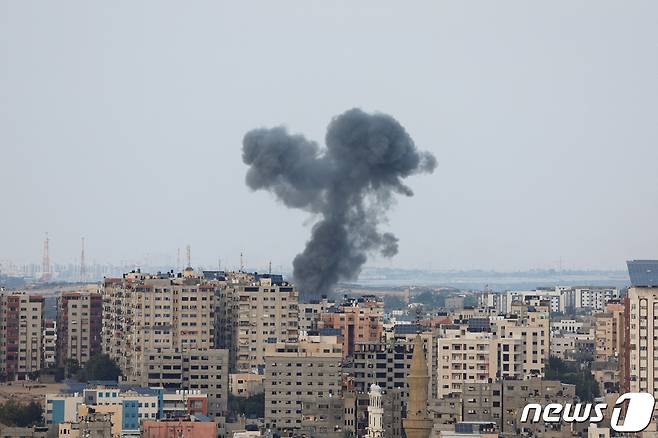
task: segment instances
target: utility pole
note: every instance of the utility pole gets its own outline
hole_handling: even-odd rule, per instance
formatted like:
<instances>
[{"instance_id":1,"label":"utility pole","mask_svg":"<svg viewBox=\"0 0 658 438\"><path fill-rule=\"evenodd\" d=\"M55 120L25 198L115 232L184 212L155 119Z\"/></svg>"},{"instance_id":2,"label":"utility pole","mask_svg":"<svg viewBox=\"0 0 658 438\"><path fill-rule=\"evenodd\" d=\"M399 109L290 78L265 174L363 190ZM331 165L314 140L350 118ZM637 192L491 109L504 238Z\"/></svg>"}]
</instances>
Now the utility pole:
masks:
<instances>
[{"instance_id":1,"label":"utility pole","mask_svg":"<svg viewBox=\"0 0 658 438\"><path fill-rule=\"evenodd\" d=\"M49 241L48 232L46 232L43 247L42 270L41 281L46 282L50 281L51 277L51 268L49 252Z\"/></svg>"},{"instance_id":2,"label":"utility pole","mask_svg":"<svg viewBox=\"0 0 658 438\"><path fill-rule=\"evenodd\" d=\"M83 236L81 239L81 247L80 268L80 282L84 284L86 276L85 255L85 239Z\"/></svg>"}]
</instances>

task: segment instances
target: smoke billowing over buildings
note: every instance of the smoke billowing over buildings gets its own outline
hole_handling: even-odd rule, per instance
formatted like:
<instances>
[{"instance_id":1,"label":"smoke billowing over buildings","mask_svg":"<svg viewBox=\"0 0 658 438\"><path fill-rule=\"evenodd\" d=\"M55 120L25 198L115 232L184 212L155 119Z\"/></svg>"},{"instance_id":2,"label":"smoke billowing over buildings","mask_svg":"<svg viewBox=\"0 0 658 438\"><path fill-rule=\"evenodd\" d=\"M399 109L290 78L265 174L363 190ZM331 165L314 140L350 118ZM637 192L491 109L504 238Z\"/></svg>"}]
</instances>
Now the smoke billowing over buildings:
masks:
<instances>
[{"instance_id":1,"label":"smoke billowing over buildings","mask_svg":"<svg viewBox=\"0 0 658 438\"><path fill-rule=\"evenodd\" d=\"M300 290L308 296L329 293L338 281L356 279L369 254L377 253L390 258L398 252L398 239L393 233L380 231L380 225L394 201L394 195L413 196L413 191L402 182L408 176L419 173L432 173L437 164L432 154L418 150L404 127L391 116L379 113L370 114L358 109L352 109L332 119L327 129L324 148L300 135L290 133L283 127L254 129L246 134L243 141L243 160L249 167L246 178L247 185L254 190L264 189L272 192L285 206L305 210L320 217L313 227L305 248L293 261L294 278Z\"/></svg>"}]
</instances>

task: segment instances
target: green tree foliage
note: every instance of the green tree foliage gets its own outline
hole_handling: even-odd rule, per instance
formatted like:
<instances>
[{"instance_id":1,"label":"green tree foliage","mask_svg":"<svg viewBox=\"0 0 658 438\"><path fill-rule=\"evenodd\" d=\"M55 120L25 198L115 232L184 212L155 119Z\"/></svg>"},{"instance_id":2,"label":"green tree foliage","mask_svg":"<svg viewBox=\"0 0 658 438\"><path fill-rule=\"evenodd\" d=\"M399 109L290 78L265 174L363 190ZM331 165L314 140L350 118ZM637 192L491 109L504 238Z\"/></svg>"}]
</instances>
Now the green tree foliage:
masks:
<instances>
[{"instance_id":1,"label":"green tree foliage","mask_svg":"<svg viewBox=\"0 0 658 438\"><path fill-rule=\"evenodd\" d=\"M403 299L398 296L392 295L384 296L384 306L386 311L403 309L407 307L406 303Z\"/></svg>"},{"instance_id":2,"label":"green tree foliage","mask_svg":"<svg viewBox=\"0 0 658 438\"><path fill-rule=\"evenodd\" d=\"M243 415L249 418L264 418L265 405L264 392L250 397L237 397L229 394L228 403L228 409L231 416Z\"/></svg>"},{"instance_id":3,"label":"green tree foliage","mask_svg":"<svg viewBox=\"0 0 658 438\"><path fill-rule=\"evenodd\" d=\"M21 404L14 401L8 401L0 405L0 423L4 424L11 427L31 427L31 426L43 424L43 410L40 404L33 401L28 404Z\"/></svg>"},{"instance_id":4,"label":"green tree foliage","mask_svg":"<svg viewBox=\"0 0 658 438\"><path fill-rule=\"evenodd\" d=\"M412 301L416 303L422 303L426 309L431 309L444 307L445 303L445 296L444 294L429 290L428 290L413 296Z\"/></svg>"},{"instance_id":5,"label":"green tree foliage","mask_svg":"<svg viewBox=\"0 0 658 438\"><path fill-rule=\"evenodd\" d=\"M106 354L97 354L90 359L85 365L76 372L76 377L79 381L84 382L99 380L108 381L116 381L121 374L121 370L117 363Z\"/></svg>"},{"instance_id":6,"label":"green tree foliage","mask_svg":"<svg viewBox=\"0 0 658 438\"><path fill-rule=\"evenodd\" d=\"M548 364L545 370L545 380L557 380L563 383L572 384L576 385L576 394L583 402L592 402L595 398L600 396L600 391L599 386L589 369L580 370L577 363L568 363L557 357L551 356Z\"/></svg>"},{"instance_id":7,"label":"green tree foliage","mask_svg":"<svg viewBox=\"0 0 658 438\"><path fill-rule=\"evenodd\" d=\"M463 302L464 307L477 307L478 305L478 300L476 296L474 295L468 295L464 297L464 304Z\"/></svg>"}]
</instances>

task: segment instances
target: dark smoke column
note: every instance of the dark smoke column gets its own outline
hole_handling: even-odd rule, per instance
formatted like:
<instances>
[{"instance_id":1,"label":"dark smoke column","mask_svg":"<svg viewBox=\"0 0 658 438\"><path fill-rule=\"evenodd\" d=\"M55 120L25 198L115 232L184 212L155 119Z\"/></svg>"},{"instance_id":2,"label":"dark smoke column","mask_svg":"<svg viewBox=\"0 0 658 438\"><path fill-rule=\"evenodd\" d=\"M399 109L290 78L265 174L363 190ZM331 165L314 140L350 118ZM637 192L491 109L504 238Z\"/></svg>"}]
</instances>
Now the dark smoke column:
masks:
<instances>
[{"instance_id":1,"label":"dark smoke column","mask_svg":"<svg viewBox=\"0 0 658 438\"><path fill-rule=\"evenodd\" d=\"M355 280L369 253L377 252L390 258L398 252L398 239L391 233L379 231L378 226L384 220L396 194L412 196L414 192L401 181L410 175L423 172L431 173L437 165L433 154L419 151L405 129L391 116L384 114L368 114L359 109L352 109L334 118L328 126L324 149L300 135L291 135L282 127L252 130L245 135L243 142L243 162L249 166L246 178L247 185L254 190L265 189L271 192L288 207L303 209L322 217L313 227L310 239L302 253L293 260L294 279L301 292L307 296L329 293L340 280Z\"/></svg>"}]
</instances>

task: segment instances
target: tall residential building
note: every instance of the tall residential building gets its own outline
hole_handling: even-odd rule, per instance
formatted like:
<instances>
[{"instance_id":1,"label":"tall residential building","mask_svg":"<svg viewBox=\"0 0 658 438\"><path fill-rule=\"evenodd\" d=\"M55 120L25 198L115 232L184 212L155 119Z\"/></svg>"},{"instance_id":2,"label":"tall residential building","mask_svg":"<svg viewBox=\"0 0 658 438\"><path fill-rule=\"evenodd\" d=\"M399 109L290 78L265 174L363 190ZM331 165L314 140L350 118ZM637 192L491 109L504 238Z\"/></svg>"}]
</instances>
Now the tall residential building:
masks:
<instances>
[{"instance_id":1,"label":"tall residential building","mask_svg":"<svg viewBox=\"0 0 658 438\"><path fill-rule=\"evenodd\" d=\"M0 355L0 373L4 374L10 379L24 379L28 373L39 371L43 366L43 336L45 320L44 315L44 300L43 296L30 295L24 292L1 292L0 297Z\"/></svg>"},{"instance_id":2,"label":"tall residential building","mask_svg":"<svg viewBox=\"0 0 658 438\"><path fill-rule=\"evenodd\" d=\"M304 434L308 436L339 438L343 436L343 413L344 405L341 396L341 367L342 355L340 345L325 342L321 339L314 342L300 342L296 344L280 344L271 346L266 358L264 383L265 397L265 427L278 432L283 436L296 436Z\"/></svg>"},{"instance_id":3,"label":"tall residential building","mask_svg":"<svg viewBox=\"0 0 658 438\"><path fill-rule=\"evenodd\" d=\"M400 398L406 403L408 396L407 376L410 368L413 352L413 343L418 332L404 336L392 337L385 341L383 339L375 342L362 342L356 343L354 353L343 361L343 370L351 375L353 387L357 394L366 394L371 384L376 383L385 393L396 388L400 390ZM427 364L431 378L428 384L428 392L431 398L436 397L436 358L432 353L435 348L436 339L431 332L424 332L420 334L427 352Z\"/></svg>"},{"instance_id":4,"label":"tall residential building","mask_svg":"<svg viewBox=\"0 0 658 438\"><path fill-rule=\"evenodd\" d=\"M43 339L43 359L44 363L42 367L47 368L57 366L57 325L56 320L46 320L44 324Z\"/></svg>"},{"instance_id":5,"label":"tall residential building","mask_svg":"<svg viewBox=\"0 0 658 438\"><path fill-rule=\"evenodd\" d=\"M183 389L200 389L209 395L209 413L215 417L225 412L228 393L228 351L214 348L214 327L215 294L220 285L216 280L208 279L189 268L177 275L170 273L151 275L137 271L126 274L121 278L106 278L103 284L103 324L102 341L103 351L118 361L127 382L143 385Z\"/></svg>"},{"instance_id":6,"label":"tall residential building","mask_svg":"<svg viewBox=\"0 0 658 438\"><path fill-rule=\"evenodd\" d=\"M235 331L236 371L262 370L265 365L265 355L268 345L279 343L293 343L299 341L299 326L298 292L293 285L284 281L281 276L267 275L259 275L247 284L243 282L233 287L234 300L237 304L237 310L235 316L237 320L232 326Z\"/></svg>"},{"instance_id":7,"label":"tall residential building","mask_svg":"<svg viewBox=\"0 0 658 438\"><path fill-rule=\"evenodd\" d=\"M534 432L533 436L542 436L553 427L560 426L543 423L520 423L520 416L526 404L531 403L539 403L543 406L549 403L573 404L576 398L575 391L575 385L565 384L558 381L549 381L541 379L531 379L529 380L502 380L494 382L486 382L472 383L466 386L454 406L455 413L462 422L472 423L481 422L493 422L497 425L496 429L508 436L518 436L518 429L523 428L529 429ZM548 436L571 436L571 430L568 434L550 435Z\"/></svg>"},{"instance_id":8,"label":"tall residential building","mask_svg":"<svg viewBox=\"0 0 658 438\"><path fill-rule=\"evenodd\" d=\"M352 299L347 301L336 308L329 309L327 313L322 313L322 323L325 328L331 328L341 330L343 342L343 353L346 358L354 352L356 342L372 342L379 341L383 333L383 323L384 305L382 300L374 296L365 296L357 299Z\"/></svg>"},{"instance_id":9,"label":"tall residential building","mask_svg":"<svg viewBox=\"0 0 658 438\"><path fill-rule=\"evenodd\" d=\"M621 297L619 288L607 287L574 287L575 293L575 308L589 308L593 310L600 311L604 310L607 303L611 301L617 300Z\"/></svg>"},{"instance_id":10,"label":"tall residential building","mask_svg":"<svg viewBox=\"0 0 658 438\"><path fill-rule=\"evenodd\" d=\"M522 337L512 336L500 338L488 332L471 332L463 325L451 325L444 327L438 342L438 383L437 394L439 398L447 397L452 394L462 393L467 386L474 383L485 383L499 379L521 379L525 376L523 371L525 346Z\"/></svg>"},{"instance_id":11,"label":"tall residential building","mask_svg":"<svg viewBox=\"0 0 658 438\"><path fill-rule=\"evenodd\" d=\"M648 392L658 397L658 369L655 365L658 358L658 260L635 260L627 262L631 284L624 302L626 331L628 339L622 360L625 364L627 375L620 378L622 389L634 392Z\"/></svg>"},{"instance_id":12,"label":"tall residential building","mask_svg":"<svg viewBox=\"0 0 658 438\"><path fill-rule=\"evenodd\" d=\"M618 358L619 354L623 352L625 347L625 334L624 305L620 303L608 303L605 312L596 315L596 334L595 338L596 344L596 360L601 361L606 361L611 358Z\"/></svg>"},{"instance_id":13,"label":"tall residential building","mask_svg":"<svg viewBox=\"0 0 658 438\"><path fill-rule=\"evenodd\" d=\"M59 366L64 366L68 360L74 360L83 365L93 356L101 351L102 312L103 306L102 294L98 291L84 291L82 292L65 292L58 298L57 311L57 358Z\"/></svg>"},{"instance_id":14,"label":"tall residential building","mask_svg":"<svg viewBox=\"0 0 658 438\"><path fill-rule=\"evenodd\" d=\"M492 333L500 339L521 339L523 346L523 378L544 377L544 370L550 355L550 321L548 312L533 311L534 307L529 307L520 315L516 315L503 319L496 319L492 321Z\"/></svg>"},{"instance_id":15,"label":"tall residential building","mask_svg":"<svg viewBox=\"0 0 658 438\"><path fill-rule=\"evenodd\" d=\"M312 331L316 331L322 328L322 314L327 312L332 307L335 305L334 300L329 300L324 296L320 299L310 300L309 302L299 303L299 325L300 335L304 336Z\"/></svg>"},{"instance_id":16,"label":"tall residential building","mask_svg":"<svg viewBox=\"0 0 658 438\"><path fill-rule=\"evenodd\" d=\"M628 291L628 302L630 307L629 318L629 342L628 340L630 391L635 392L648 392L658 397L658 370L655 365L658 360L658 341L655 340L658 335L658 287L631 286Z\"/></svg>"}]
</instances>

